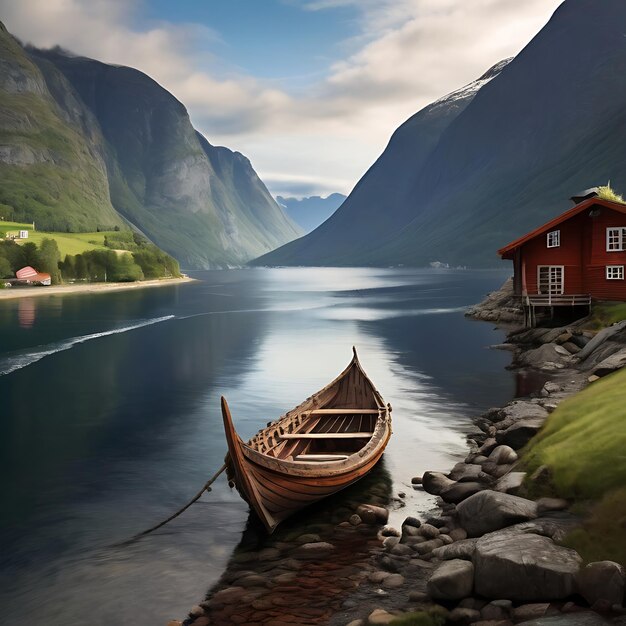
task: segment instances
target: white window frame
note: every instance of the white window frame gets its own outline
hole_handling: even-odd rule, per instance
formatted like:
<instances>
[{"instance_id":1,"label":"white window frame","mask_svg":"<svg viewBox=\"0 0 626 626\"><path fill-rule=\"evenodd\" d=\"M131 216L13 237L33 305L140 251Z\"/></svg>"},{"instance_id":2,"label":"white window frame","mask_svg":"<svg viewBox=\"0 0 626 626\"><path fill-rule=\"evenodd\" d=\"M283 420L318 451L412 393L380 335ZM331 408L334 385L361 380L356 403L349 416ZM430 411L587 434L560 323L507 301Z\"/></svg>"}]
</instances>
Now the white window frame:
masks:
<instances>
[{"instance_id":1,"label":"white window frame","mask_svg":"<svg viewBox=\"0 0 626 626\"><path fill-rule=\"evenodd\" d=\"M560 266L554 265L537 265L537 293L544 295L561 295L564 293L565 281L565 266L561 265ZM542 268L547 268L549 273L548 291L544 294L541 290L541 285L540 278ZM554 284L558 285L558 283L552 283L550 274L552 270L556 270L560 268L560 291L552 291L552 285Z\"/></svg>"},{"instance_id":2,"label":"white window frame","mask_svg":"<svg viewBox=\"0 0 626 626\"><path fill-rule=\"evenodd\" d=\"M606 265L606 280L624 280L624 265Z\"/></svg>"},{"instance_id":3,"label":"white window frame","mask_svg":"<svg viewBox=\"0 0 626 626\"><path fill-rule=\"evenodd\" d=\"M547 233L546 238L547 248L553 248L560 247L560 229L552 231Z\"/></svg>"},{"instance_id":4,"label":"white window frame","mask_svg":"<svg viewBox=\"0 0 626 626\"><path fill-rule=\"evenodd\" d=\"M626 251L626 227L620 227L606 227L606 252L615 252Z\"/></svg>"}]
</instances>

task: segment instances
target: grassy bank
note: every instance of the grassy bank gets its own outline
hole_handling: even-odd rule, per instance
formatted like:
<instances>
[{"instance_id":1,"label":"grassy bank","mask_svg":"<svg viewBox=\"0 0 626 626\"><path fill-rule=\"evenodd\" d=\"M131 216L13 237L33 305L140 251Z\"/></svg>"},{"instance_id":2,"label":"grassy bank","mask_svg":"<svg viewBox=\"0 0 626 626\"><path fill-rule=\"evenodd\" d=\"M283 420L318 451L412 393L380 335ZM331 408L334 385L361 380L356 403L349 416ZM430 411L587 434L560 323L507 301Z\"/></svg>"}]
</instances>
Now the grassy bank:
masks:
<instances>
[{"instance_id":1,"label":"grassy bank","mask_svg":"<svg viewBox=\"0 0 626 626\"><path fill-rule=\"evenodd\" d=\"M626 565L626 370L622 370L593 383L575 396L563 402L549 418L543 430L532 440L524 451L524 462L530 475L543 464L550 468L550 481L530 485L533 495L554 495L574 501L576 510L586 516L584 527L568 536L566 543L577 550L586 561L610 559Z\"/></svg>"},{"instance_id":2,"label":"grassy bank","mask_svg":"<svg viewBox=\"0 0 626 626\"><path fill-rule=\"evenodd\" d=\"M593 305L592 314L586 326L592 330L600 330L615 323L626 319L626 302L601 302Z\"/></svg>"}]
</instances>

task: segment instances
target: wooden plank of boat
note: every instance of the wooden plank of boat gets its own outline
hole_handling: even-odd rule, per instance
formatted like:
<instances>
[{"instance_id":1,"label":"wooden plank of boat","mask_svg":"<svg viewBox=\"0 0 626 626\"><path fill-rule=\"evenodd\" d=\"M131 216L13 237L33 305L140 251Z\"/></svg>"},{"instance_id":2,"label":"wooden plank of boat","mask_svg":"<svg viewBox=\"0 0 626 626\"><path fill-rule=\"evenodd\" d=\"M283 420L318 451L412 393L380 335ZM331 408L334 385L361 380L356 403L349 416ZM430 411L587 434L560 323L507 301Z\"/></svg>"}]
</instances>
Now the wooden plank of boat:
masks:
<instances>
[{"instance_id":1,"label":"wooden plank of boat","mask_svg":"<svg viewBox=\"0 0 626 626\"><path fill-rule=\"evenodd\" d=\"M226 400L222 397L222 411L229 452L226 459L228 477L271 533L283 519L304 507L351 485L371 470L381 457L391 433L391 406L386 404L362 368L355 349L349 365L338 377L318 392L259 432L245 444L236 433Z\"/></svg>"},{"instance_id":2,"label":"wooden plank of boat","mask_svg":"<svg viewBox=\"0 0 626 626\"><path fill-rule=\"evenodd\" d=\"M334 433L288 433L280 435L280 439L340 439L369 438L375 433L371 432L354 432L344 433L340 432Z\"/></svg>"}]
</instances>

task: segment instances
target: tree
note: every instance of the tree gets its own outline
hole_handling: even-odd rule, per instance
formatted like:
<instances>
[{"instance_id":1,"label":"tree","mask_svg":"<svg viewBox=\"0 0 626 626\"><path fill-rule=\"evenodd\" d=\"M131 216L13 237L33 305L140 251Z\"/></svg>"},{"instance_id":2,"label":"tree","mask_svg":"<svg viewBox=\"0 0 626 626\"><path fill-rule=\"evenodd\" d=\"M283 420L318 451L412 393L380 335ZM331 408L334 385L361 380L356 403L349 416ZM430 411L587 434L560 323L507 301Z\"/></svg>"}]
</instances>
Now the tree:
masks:
<instances>
[{"instance_id":1,"label":"tree","mask_svg":"<svg viewBox=\"0 0 626 626\"><path fill-rule=\"evenodd\" d=\"M12 269L11 264L8 259L3 256L0 256L0 278L6 278L13 277L14 274Z\"/></svg>"},{"instance_id":2,"label":"tree","mask_svg":"<svg viewBox=\"0 0 626 626\"><path fill-rule=\"evenodd\" d=\"M89 278L89 273L86 260L82 254L74 255L75 278L79 280L84 280Z\"/></svg>"},{"instance_id":3,"label":"tree","mask_svg":"<svg viewBox=\"0 0 626 626\"><path fill-rule=\"evenodd\" d=\"M44 238L41 243L38 256L38 271L49 273L51 277L52 284L59 284L61 281L61 274L59 268L60 254L56 240L48 238Z\"/></svg>"},{"instance_id":4,"label":"tree","mask_svg":"<svg viewBox=\"0 0 626 626\"><path fill-rule=\"evenodd\" d=\"M23 266L31 266L38 270L39 260L39 256L36 244L32 242L27 242L21 246L23 257L22 255Z\"/></svg>"},{"instance_id":5,"label":"tree","mask_svg":"<svg viewBox=\"0 0 626 626\"><path fill-rule=\"evenodd\" d=\"M59 263L63 279L71 280L77 278L76 273L76 269L75 256L70 255L66 255L64 261Z\"/></svg>"}]
</instances>

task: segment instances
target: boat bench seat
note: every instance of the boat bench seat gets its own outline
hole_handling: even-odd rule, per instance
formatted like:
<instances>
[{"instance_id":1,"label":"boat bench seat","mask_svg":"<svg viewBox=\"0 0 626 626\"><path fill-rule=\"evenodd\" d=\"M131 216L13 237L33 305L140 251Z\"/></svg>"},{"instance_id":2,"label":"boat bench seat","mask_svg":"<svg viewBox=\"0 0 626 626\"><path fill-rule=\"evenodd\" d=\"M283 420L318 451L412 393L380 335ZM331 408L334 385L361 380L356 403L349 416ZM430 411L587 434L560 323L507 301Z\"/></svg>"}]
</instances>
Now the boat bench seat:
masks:
<instances>
[{"instance_id":1,"label":"boat bench seat","mask_svg":"<svg viewBox=\"0 0 626 626\"><path fill-rule=\"evenodd\" d=\"M301 439L343 439L366 438L371 438L374 433L372 432L339 432L337 433L287 433L280 435L280 439L286 440Z\"/></svg>"},{"instance_id":2,"label":"boat bench seat","mask_svg":"<svg viewBox=\"0 0 626 626\"><path fill-rule=\"evenodd\" d=\"M347 408L335 408L333 409L318 409L303 411L301 415L351 415L372 414L379 415L380 409Z\"/></svg>"},{"instance_id":3,"label":"boat bench seat","mask_svg":"<svg viewBox=\"0 0 626 626\"><path fill-rule=\"evenodd\" d=\"M294 461L314 461L316 462L333 461L345 460L349 458L349 456L344 454L301 454L294 457Z\"/></svg>"}]
</instances>

